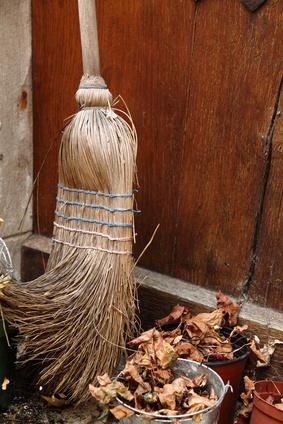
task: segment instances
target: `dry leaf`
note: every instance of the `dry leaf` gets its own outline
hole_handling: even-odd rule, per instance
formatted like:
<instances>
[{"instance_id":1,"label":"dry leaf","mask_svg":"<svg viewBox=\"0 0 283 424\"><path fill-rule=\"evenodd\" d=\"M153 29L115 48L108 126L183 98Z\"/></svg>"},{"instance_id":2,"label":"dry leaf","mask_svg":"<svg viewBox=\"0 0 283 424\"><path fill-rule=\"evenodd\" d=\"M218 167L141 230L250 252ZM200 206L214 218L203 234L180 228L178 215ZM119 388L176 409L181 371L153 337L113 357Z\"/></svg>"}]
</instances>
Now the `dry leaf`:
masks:
<instances>
[{"instance_id":1,"label":"dry leaf","mask_svg":"<svg viewBox=\"0 0 283 424\"><path fill-rule=\"evenodd\" d=\"M229 325L233 326L237 325L238 317L241 309L241 305L232 301L229 297L225 295L220 291L216 294L217 304L217 308L222 310L226 313L228 314L228 321Z\"/></svg>"},{"instance_id":2,"label":"dry leaf","mask_svg":"<svg viewBox=\"0 0 283 424\"><path fill-rule=\"evenodd\" d=\"M203 419L203 414L198 414L192 417L192 421L196 423L201 423Z\"/></svg>"},{"instance_id":3,"label":"dry leaf","mask_svg":"<svg viewBox=\"0 0 283 424\"><path fill-rule=\"evenodd\" d=\"M173 340L172 344L175 345L181 342L181 341L183 337L184 336L180 335L176 337L173 339Z\"/></svg>"},{"instance_id":4,"label":"dry leaf","mask_svg":"<svg viewBox=\"0 0 283 424\"><path fill-rule=\"evenodd\" d=\"M175 322L181 318L183 314L187 314L188 312L187 308L186 308L183 306L179 305L175 305L170 313L162 319L156 320L156 325L158 325L160 326Z\"/></svg>"},{"instance_id":5,"label":"dry leaf","mask_svg":"<svg viewBox=\"0 0 283 424\"><path fill-rule=\"evenodd\" d=\"M146 387L145 384L145 383L140 375L138 370L136 366L132 364L126 363L126 365L123 371L122 372L123 376L128 379L131 378L139 384L144 387Z\"/></svg>"},{"instance_id":6,"label":"dry leaf","mask_svg":"<svg viewBox=\"0 0 283 424\"><path fill-rule=\"evenodd\" d=\"M110 409L110 411L114 417L118 420L121 420L127 417L134 415L134 412L131 410L122 405L119 405L115 407Z\"/></svg>"},{"instance_id":7,"label":"dry leaf","mask_svg":"<svg viewBox=\"0 0 283 424\"><path fill-rule=\"evenodd\" d=\"M7 386L9 385L10 381L7 377L4 377L4 379L2 383L2 389L3 391L7 390Z\"/></svg>"},{"instance_id":8,"label":"dry leaf","mask_svg":"<svg viewBox=\"0 0 283 424\"><path fill-rule=\"evenodd\" d=\"M172 379L173 375L172 376L172 371L169 369L162 369L158 368L154 370L153 369L152 374L153 378L160 384L164 385L165 384L169 383Z\"/></svg>"},{"instance_id":9,"label":"dry leaf","mask_svg":"<svg viewBox=\"0 0 283 424\"><path fill-rule=\"evenodd\" d=\"M192 381L193 383L193 387L204 387L207 383L207 376L203 374L199 374L201 375L197 375Z\"/></svg>"},{"instance_id":10,"label":"dry leaf","mask_svg":"<svg viewBox=\"0 0 283 424\"><path fill-rule=\"evenodd\" d=\"M90 384L89 387L90 392L93 397L100 403L105 405L110 403L111 401L115 399L117 395L119 395L125 399L130 401L134 399L134 397L124 384L116 380L112 382L111 383L104 386L96 387Z\"/></svg>"},{"instance_id":11,"label":"dry leaf","mask_svg":"<svg viewBox=\"0 0 283 424\"><path fill-rule=\"evenodd\" d=\"M180 343L175 347L175 350L178 356L193 360L198 362L202 362L204 358L203 355L195 346L188 342Z\"/></svg>"},{"instance_id":12,"label":"dry leaf","mask_svg":"<svg viewBox=\"0 0 283 424\"><path fill-rule=\"evenodd\" d=\"M162 391L158 393L159 400L163 407L166 407L171 410L175 410L176 406L176 392L175 387L171 384L165 384Z\"/></svg>"},{"instance_id":13,"label":"dry leaf","mask_svg":"<svg viewBox=\"0 0 283 424\"><path fill-rule=\"evenodd\" d=\"M210 328L205 322L200 319L196 317L192 317L191 319L187 321L187 323L186 330L190 338L197 336L201 338L202 337L209 332Z\"/></svg>"},{"instance_id":14,"label":"dry leaf","mask_svg":"<svg viewBox=\"0 0 283 424\"><path fill-rule=\"evenodd\" d=\"M180 394L181 393L185 392L187 388L193 388L194 386L194 382L193 384L192 380L187 377L183 376L185 377L179 377L175 379L172 383L172 385L174 388L176 393Z\"/></svg>"},{"instance_id":15,"label":"dry leaf","mask_svg":"<svg viewBox=\"0 0 283 424\"><path fill-rule=\"evenodd\" d=\"M155 404L158 400L158 396L156 392L148 392L146 393L145 393L143 397L145 402L149 404Z\"/></svg>"},{"instance_id":16,"label":"dry leaf","mask_svg":"<svg viewBox=\"0 0 283 424\"><path fill-rule=\"evenodd\" d=\"M156 350L156 356L158 359L160 364L163 369L167 368L174 362L175 362L178 356L175 351L173 347L168 343L164 341L163 341L162 345L157 349Z\"/></svg>"},{"instance_id":17,"label":"dry leaf","mask_svg":"<svg viewBox=\"0 0 283 424\"><path fill-rule=\"evenodd\" d=\"M259 359L259 360L257 363L257 367L260 367L270 365L271 358L276 348L276 345L279 344L283 344L283 341L281 341L277 339L274 340L270 339L267 344L265 344L261 349L260 347L259 351L261 354L261 358L265 358L265 362Z\"/></svg>"},{"instance_id":18,"label":"dry leaf","mask_svg":"<svg viewBox=\"0 0 283 424\"><path fill-rule=\"evenodd\" d=\"M214 405L215 401L204 396L199 395L192 390L190 390L188 399L186 401L189 407L189 412L196 412L206 408L210 406Z\"/></svg>"},{"instance_id":19,"label":"dry leaf","mask_svg":"<svg viewBox=\"0 0 283 424\"><path fill-rule=\"evenodd\" d=\"M213 328L215 326L220 326L223 320L224 313L223 310L219 309L217 309L210 313L201 313L192 318L195 320L193 321L200 320L209 326Z\"/></svg>"},{"instance_id":20,"label":"dry leaf","mask_svg":"<svg viewBox=\"0 0 283 424\"><path fill-rule=\"evenodd\" d=\"M65 405L66 401L66 399L59 399L53 395L50 397L42 395L41 397L45 400L48 404L49 405L53 407L61 407Z\"/></svg>"},{"instance_id":21,"label":"dry leaf","mask_svg":"<svg viewBox=\"0 0 283 424\"><path fill-rule=\"evenodd\" d=\"M105 373L105 374L101 376L97 376L98 383L102 386L107 386L105 385L111 384L112 381L111 380L107 373Z\"/></svg>"},{"instance_id":22,"label":"dry leaf","mask_svg":"<svg viewBox=\"0 0 283 424\"><path fill-rule=\"evenodd\" d=\"M246 325L240 326L238 326L238 325L234 327L233 331L231 332L230 337L236 333L241 333L247 330L248 330L248 325L244 324Z\"/></svg>"},{"instance_id":23,"label":"dry leaf","mask_svg":"<svg viewBox=\"0 0 283 424\"><path fill-rule=\"evenodd\" d=\"M245 407L243 410L242 415L245 416L247 416L244 414L248 413L249 409L248 410L244 409L247 408L249 405L250 401L252 401L253 397L253 392L255 388L254 382L247 376L244 376L245 393L244 391L240 396L243 402Z\"/></svg>"},{"instance_id":24,"label":"dry leaf","mask_svg":"<svg viewBox=\"0 0 283 424\"><path fill-rule=\"evenodd\" d=\"M253 356L263 365L260 366L267 366L268 364L268 362L266 356L265 357L257 346L255 340L252 340L251 344L250 345L250 349Z\"/></svg>"},{"instance_id":25,"label":"dry leaf","mask_svg":"<svg viewBox=\"0 0 283 424\"><path fill-rule=\"evenodd\" d=\"M145 332L144 332L138 337L128 342L128 345L132 346L139 345L142 343L146 343L152 340L153 338L153 336L157 329L153 328L149 330Z\"/></svg>"}]
</instances>

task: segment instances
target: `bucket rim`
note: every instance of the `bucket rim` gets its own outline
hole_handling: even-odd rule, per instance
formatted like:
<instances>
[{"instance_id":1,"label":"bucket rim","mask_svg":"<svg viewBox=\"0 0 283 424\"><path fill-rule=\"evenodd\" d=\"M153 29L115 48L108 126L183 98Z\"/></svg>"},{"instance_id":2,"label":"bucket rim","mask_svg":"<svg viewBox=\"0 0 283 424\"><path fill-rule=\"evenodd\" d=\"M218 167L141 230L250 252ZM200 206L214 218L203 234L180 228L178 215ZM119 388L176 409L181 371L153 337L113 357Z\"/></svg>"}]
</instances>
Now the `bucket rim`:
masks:
<instances>
[{"instance_id":1,"label":"bucket rim","mask_svg":"<svg viewBox=\"0 0 283 424\"><path fill-rule=\"evenodd\" d=\"M215 404L200 411L194 412L193 413L168 416L151 413L146 412L135 408L129 405L118 397L116 397L117 402L134 412L135 414L150 417L154 419L164 420L164 422L171 420L186 419L208 412L212 411L218 408L221 404L227 391L230 387L230 385L225 385L220 375L211 368L206 365L199 362L181 358L178 358L175 363L180 362L190 363L196 365L200 368L207 368L208 372L213 374L219 381L221 385L221 394ZM117 380L122 372L121 372L114 378Z\"/></svg>"}]
</instances>

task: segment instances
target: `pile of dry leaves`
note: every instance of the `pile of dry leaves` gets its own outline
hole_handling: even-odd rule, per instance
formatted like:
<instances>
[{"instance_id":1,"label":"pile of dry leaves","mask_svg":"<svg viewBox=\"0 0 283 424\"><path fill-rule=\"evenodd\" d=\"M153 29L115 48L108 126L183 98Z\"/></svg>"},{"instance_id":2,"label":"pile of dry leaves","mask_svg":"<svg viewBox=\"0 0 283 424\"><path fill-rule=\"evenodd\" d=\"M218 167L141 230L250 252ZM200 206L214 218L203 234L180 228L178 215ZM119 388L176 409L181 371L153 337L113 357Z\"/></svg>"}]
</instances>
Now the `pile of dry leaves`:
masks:
<instances>
[{"instance_id":1,"label":"pile of dry leaves","mask_svg":"<svg viewBox=\"0 0 283 424\"><path fill-rule=\"evenodd\" d=\"M213 389L208 389L206 376L198 375L193 380L186 376L176 377L170 367L178 357L182 357L200 362L211 360L225 360L234 358L235 351L231 340L234 334L244 330L248 327L236 327L240 305L232 302L228 297L218 292L217 297L217 309L210 313L203 313L193 316L185 306L176 305L168 316L156 322L156 327L144 332L140 336L129 342L129 349L134 352L128 359L119 379L111 381L108 375L98 377L99 387L90 385L90 392L101 405L110 405L109 410L119 420L134 413L122 405L111 407L111 403L117 396L136 409L150 414L171 416L199 412L206 408L211 406L217 401L217 397ZM221 335L221 326L226 323L235 327L229 331L228 336ZM195 415L195 421L201 420L201 414ZM173 324L173 328L167 328Z\"/></svg>"},{"instance_id":2,"label":"pile of dry leaves","mask_svg":"<svg viewBox=\"0 0 283 424\"><path fill-rule=\"evenodd\" d=\"M141 411L154 415L174 416L199 412L194 418L196 422L202 420L201 411L213 405L218 400L213 388L209 389L206 375L198 375L191 379L184 375L176 377L170 366L177 360L177 355L173 346L167 341L157 329L153 328L130 342L131 346L137 349L127 360L124 368L120 375L118 380L111 381L108 375L98 377L99 387L90 386L90 392L101 405L109 405L117 396L125 401L129 405ZM121 404L109 409L116 419L122 419L135 413Z\"/></svg>"},{"instance_id":3,"label":"pile of dry leaves","mask_svg":"<svg viewBox=\"0 0 283 424\"><path fill-rule=\"evenodd\" d=\"M90 385L90 391L101 407L103 415L107 415L109 411L119 420L131 415L135 412L122 405L114 406L112 402L118 397L134 408L149 414L171 416L197 412L213 405L218 400L213 390L209 390L205 375L200 375L193 379L183 376L175 377L170 367L178 357L199 362L222 361L234 359L243 353L243 348L249 348L252 356L257 366L269 366L271 356L275 348L275 344L280 342L276 340L260 348L260 341L257 336L249 337L240 335L248 329L247 325L241 326L237 325L241 305L233 302L230 298L220 292L216 294L217 306L215 310L209 313L200 313L193 316L185 306L177 305L173 308L169 315L156 321L156 327L144 332L138 337L128 343L129 350L134 352L128 357L126 364L118 380L111 380L108 375L98 376L99 387ZM253 382L245 376L245 384L247 392L241 396L244 403L243 414L248 414L251 409ZM201 413L195 416L195 421L201 420Z\"/></svg>"},{"instance_id":4,"label":"pile of dry leaves","mask_svg":"<svg viewBox=\"0 0 283 424\"><path fill-rule=\"evenodd\" d=\"M230 298L220 292L216 294L217 304L217 308L213 311L209 313L203 313L193 316L187 308L180 305L176 305L168 316L156 321L157 328L159 328L163 337L174 349L177 355L184 358L194 360L199 362L218 361L233 359L243 346L233 346L233 336L246 330L248 326L237 326L237 319L242 305L233 302ZM227 325L231 328L224 334L222 329L223 325ZM167 326L174 327L172 329L165 331Z\"/></svg>"}]
</instances>

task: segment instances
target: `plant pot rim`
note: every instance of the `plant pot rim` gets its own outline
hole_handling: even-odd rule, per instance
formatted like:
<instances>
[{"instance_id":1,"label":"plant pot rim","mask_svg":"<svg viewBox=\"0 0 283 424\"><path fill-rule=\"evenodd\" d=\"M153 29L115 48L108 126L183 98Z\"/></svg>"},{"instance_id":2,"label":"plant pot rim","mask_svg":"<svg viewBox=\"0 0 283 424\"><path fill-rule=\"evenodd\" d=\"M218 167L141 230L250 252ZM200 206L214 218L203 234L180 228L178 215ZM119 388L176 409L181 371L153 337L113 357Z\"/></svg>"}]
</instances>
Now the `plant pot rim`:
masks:
<instances>
[{"instance_id":1,"label":"plant pot rim","mask_svg":"<svg viewBox=\"0 0 283 424\"><path fill-rule=\"evenodd\" d=\"M247 359L250 353L250 351L248 348L247 351L245 353L238 357L237 358L229 359L221 361L208 361L202 363L205 365L213 368L215 366L227 366L241 361Z\"/></svg>"}]
</instances>

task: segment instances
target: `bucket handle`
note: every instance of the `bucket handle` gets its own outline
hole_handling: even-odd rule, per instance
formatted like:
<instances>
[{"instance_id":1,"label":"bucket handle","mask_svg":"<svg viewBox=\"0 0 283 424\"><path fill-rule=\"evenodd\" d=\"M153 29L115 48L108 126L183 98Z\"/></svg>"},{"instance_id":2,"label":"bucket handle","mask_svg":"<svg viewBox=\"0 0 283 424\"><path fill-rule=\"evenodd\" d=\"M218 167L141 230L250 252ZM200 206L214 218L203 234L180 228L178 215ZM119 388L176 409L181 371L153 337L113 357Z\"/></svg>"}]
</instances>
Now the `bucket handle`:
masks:
<instances>
[{"instance_id":1,"label":"bucket handle","mask_svg":"<svg viewBox=\"0 0 283 424\"><path fill-rule=\"evenodd\" d=\"M229 380L228 382L224 387L224 394L225 396L230 389L233 394L233 387L230 385Z\"/></svg>"}]
</instances>

